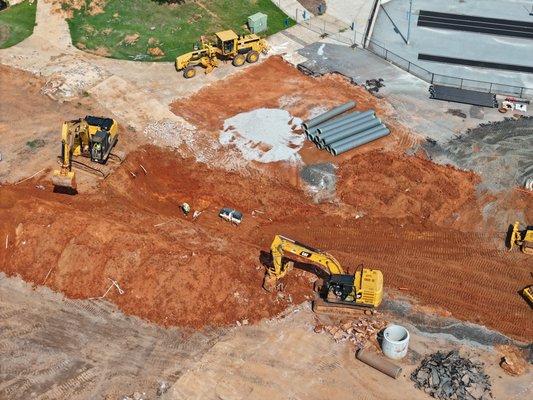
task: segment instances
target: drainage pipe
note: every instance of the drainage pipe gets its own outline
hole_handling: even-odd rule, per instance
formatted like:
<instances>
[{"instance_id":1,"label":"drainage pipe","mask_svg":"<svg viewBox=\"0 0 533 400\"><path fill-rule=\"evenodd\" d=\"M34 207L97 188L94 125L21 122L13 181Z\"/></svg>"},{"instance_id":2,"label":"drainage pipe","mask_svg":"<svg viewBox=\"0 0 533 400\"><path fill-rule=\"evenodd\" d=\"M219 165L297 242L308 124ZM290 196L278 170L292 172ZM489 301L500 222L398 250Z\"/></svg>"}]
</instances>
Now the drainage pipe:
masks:
<instances>
[{"instance_id":1,"label":"drainage pipe","mask_svg":"<svg viewBox=\"0 0 533 400\"><path fill-rule=\"evenodd\" d=\"M331 119L325 122L323 122L308 129L310 133L320 128L326 128L336 124L339 122L348 120L354 118L358 115L361 114L361 111L355 111L350 113L349 113L340 117Z\"/></svg>"},{"instance_id":2,"label":"drainage pipe","mask_svg":"<svg viewBox=\"0 0 533 400\"><path fill-rule=\"evenodd\" d=\"M314 141L327 142L328 138L333 136L339 133L353 130L360 126L361 126L368 122L376 119L374 115L368 115L363 118L353 122L352 124L347 125L338 127L335 129L326 133L320 135L316 135L313 137Z\"/></svg>"},{"instance_id":3,"label":"drainage pipe","mask_svg":"<svg viewBox=\"0 0 533 400\"><path fill-rule=\"evenodd\" d=\"M328 145L335 142L340 140L357 134L368 130L377 126L381 124L381 120L374 118L369 121L351 128L353 129L347 129L343 131L330 136L326 138L321 140L322 144Z\"/></svg>"},{"instance_id":4,"label":"drainage pipe","mask_svg":"<svg viewBox=\"0 0 533 400\"><path fill-rule=\"evenodd\" d=\"M331 152L332 147L337 147L343 145L356 139L357 138L361 138L374 133L386 127L385 126L384 124L380 124L380 125L365 131L359 133L340 140L330 143L329 144L324 146L328 152Z\"/></svg>"},{"instance_id":5,"label":"drainage pipe","mask_svg":"<svg viewBox=\"0 0 533 400\"><path fill-rule=\"evenodd\" d=\"M365 135L365 137L357 138L353 141L340 146L333 146L332 151L332 155L338 155L343 153L347 151L360 146L378 139L388 135L390 130L388 128L384 128L379 131L369 135Z\"/></svg>"},{"instance_id":6,"label":"drainage pipe","mask_svg":"<svg viewBox=\"0 0 533 400\"><path fill-rule=\"evenodd\" d=\"M302 125L304 129L308 129L318 125L321 123L326 121L354 107L357 104L353 101L348 101L350 102L345 103L330 110L316 117L304 122Z\"/></svg>"},{"instance_id":7,"label":"drainage pipe","mask_svg":"<svg viewBox=\"0 0 533 400\"><path fill-rule=\"evenodd\" d=\"M334 124L326 126L321 126L317 127L318 133L318 134L322 135L332 131L333 130L337 127L344 125L349 122L351 122L355 123L355 122L363 119L369 116L373 116L374 114L374 110L371 110L367 111L358 113L358 115L354 115L353 118L349 118L345 120L338 124Z\"/></svg>"},{"instance_id":8,"label":"drainage pipe","mask_svg":"<svg viewBox=\"0 0 533 400\"><path fill-rule=\"evenodd\" d=\"M334 119L306 130L306 135L311 140L318 135L318 129L323 129L341 125L345 122L356 120L361 113L362 112L354 112L346 115L342 117Z\"/></svg>"},{"instance_id":9,"label":"drainage pipe","mask_svg":"<svg viewBox=\"0 0 533 400\"><path fill-rule=\"evenodd\" d=\"M360 349L356 354L356 358L366 364L391 377L397 379L402 372L402 368L388 360L385 357L373 352L366 349Z\"/></svg>"},{"instance_id":10,"label":"drainage pipe","mask_svg":"<svg viewBox=\"0 0 533 400\"><path fill-rule=\"evenodd\" d=\"M358 110L355 112L351 113L342 117L334 119L306 130L306 135L309 140L312 140L317 137L320 132L317 131L320 129L328 129L334 126L339 126L354 120L361 114Z\"/></svg>"}]
</instances>

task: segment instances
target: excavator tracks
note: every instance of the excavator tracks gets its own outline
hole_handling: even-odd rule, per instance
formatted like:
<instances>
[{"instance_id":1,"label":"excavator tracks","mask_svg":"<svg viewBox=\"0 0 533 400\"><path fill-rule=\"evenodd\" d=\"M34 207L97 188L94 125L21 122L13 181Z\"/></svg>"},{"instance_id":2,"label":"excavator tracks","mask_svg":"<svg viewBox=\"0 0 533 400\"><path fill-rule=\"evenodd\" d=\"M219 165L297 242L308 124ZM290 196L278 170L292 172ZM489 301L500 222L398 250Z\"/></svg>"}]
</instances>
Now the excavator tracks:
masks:
<instances>
[{"instance_id":1,"label":"excavator tracks","mask_svg":"<svg viewBox=\"0 0 533 400\"><path fill-rule=\"evenodd\" d=\"M121 151L117 151L110 153L106 164L100 164L95 162L91 162L89 158L85 156L80 156L71 159L72 166L78 170L83 171L96 176L99 178L103 179L107 178L116 166L121 164L125 158L125 153ZM58 156L59 163L61 164L61 160ZM86 160L88 161L81 161Z\"/></svg>"}]
</instances>

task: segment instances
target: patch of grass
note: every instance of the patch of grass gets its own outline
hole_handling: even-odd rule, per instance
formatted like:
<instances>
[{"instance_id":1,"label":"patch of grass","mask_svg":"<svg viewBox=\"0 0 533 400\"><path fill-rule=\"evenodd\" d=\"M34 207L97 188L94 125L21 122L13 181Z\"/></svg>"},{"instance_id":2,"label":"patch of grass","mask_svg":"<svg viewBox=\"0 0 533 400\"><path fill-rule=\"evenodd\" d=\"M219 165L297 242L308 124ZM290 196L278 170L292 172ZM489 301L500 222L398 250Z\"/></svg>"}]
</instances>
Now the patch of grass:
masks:
<instances>
[{"instance_id":1,"label":"patch of grass","mask_svg":"<svg viewBox=\"0 0 533 400\"><path fill-rule=\"evenodd\" d=\"M260 35L270 35L285 28L286 15L269 0L202 0L188 1L183 4L171 5L148 0L108 0L103 13L91 16L83 9L74 12L73 18L68 20L73 43L80 49L87 50L106 49L112 58L147 61L173 61L176 56L191 51L194 43L198 41L201 35L209 35L221 30L232 29L240 34L245 33L247 17L257 12L262 12L268 15L268 30ZM152 49L160 49L165 54L161 56L159 51ZM294 25L293 21L289 19L289 26Z\"/></svg>"},{"instance_id":2,"label":"patch of grass","mask_svg":"<svg viewBox=\"0 0 533 400\"><path fill-rule=\"evenodd\" d=\"M10 47L20 42L30 36L33 32L35 24L36 9L37 1L34 1L32 5L26 0L26 1L10 7L0 12L0 48L5 48Z\"/></svg>"},{"instance_id":3,"label":"patch of grass","mask_svg":"<svg viewBox=\"0 0 533 400\"><path fill-rule=\"evenodd\" d=\"M33 139L35 140L28 141L26 142L26 146L28 146L30 150L34 151L42 147L46 144L44 140L40 139Z\"/></svg>"}]
</instances>

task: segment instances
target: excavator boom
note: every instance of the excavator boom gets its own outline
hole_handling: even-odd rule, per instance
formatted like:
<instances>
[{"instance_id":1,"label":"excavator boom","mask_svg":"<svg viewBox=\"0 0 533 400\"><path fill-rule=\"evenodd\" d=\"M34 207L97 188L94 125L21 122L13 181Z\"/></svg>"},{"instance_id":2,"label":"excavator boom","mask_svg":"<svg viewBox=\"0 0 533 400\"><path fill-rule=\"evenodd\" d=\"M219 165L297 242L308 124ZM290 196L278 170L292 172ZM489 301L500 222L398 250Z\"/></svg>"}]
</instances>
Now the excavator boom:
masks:
<instances>
[{"instance_id":1,"label":"excavator boom","mask_svg":"<svg viewBox=\"0 0 533 400\"><path fill-rule=\"evenodd\" d=\"M267 291L273 292L278 286L279 279L283 278L293 267L294 261L284 261L284 255L291 254L301 260L315 264L328 273L329 278L321 288L321 307L325 308L324 304L331 304L335 307L352 307L356 306L371 307L377 307L381 303L383 291L383 276L381 271L363 268L353 275L345 274L339 262L331 255L323 251L316 249L280 235L276 235L271 245L272 263L266 270L263 286Z\"/></svg>"}]
</instances>

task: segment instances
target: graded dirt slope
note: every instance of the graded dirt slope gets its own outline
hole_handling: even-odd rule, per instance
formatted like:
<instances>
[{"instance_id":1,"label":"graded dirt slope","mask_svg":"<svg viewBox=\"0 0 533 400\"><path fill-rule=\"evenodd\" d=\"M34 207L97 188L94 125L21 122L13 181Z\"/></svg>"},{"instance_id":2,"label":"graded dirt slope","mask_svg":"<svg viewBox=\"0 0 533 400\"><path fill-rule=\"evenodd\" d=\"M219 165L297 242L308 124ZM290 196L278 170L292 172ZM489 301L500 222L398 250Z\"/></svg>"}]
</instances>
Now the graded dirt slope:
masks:
<instances>
[{"instance_id":1,"label":"graded dirt slope","mask_svg":"<svg viewBox=\"0 0 533 400\"><path fill-rule=\"evenodd\" d=\"M284 180L251 170L247 177L212 169L179 157L173 152L146 146L135 152L95 194L70 197L53 193L49 184L43 181L46 191L35 190L35 181L0 189L0 239L9 235L7 249L0 245L0 268L9 274L17 274L36 284L44 284L75 298L101 297L110 285L110 279L116 280L125 292L121 296L114 288L105 296L126 312L161 324L195 327L233 324L237 321L253 322L276 314L291 304L310 298L313 276L297 270L286 279L287 287L283 298L264 292L261 287L265 264L269 264L268 249L274 233L281 233L331 252L352 269L360 263L384 270L387 288L402 288L425 304L446 308L456 317L482 323L517 338L528 339L533 334L529 319L530 309L516 293L530 277L531 265L523 254L500 252L489 238L434 225L443 218L438 214L460 213L465 200L475 195L472 175L414 159L410 163L397 156L376 152L355 156L342 168L357 170L358 161L368 160L368 173L379 173L382 163L394 161L399 180L382 180L393 198L395 185L403 179L427 185L426 193L439 191L437 183L448 177L450 190L439 192L440 201L428 202L430 209L418 211L415 206L407 216L405 201L389 200L397 208L397 217L384 216L378 207L356 220L357 205L348 196L344 205L311 205L303 192ZM244 223L237 227L219 219L216 214L221 206L235 207L244 212ZM204 211L196 221L182 215L178 208L182 201L190 202L193 210ZM361 190L375 191L374 187L364 181L358 184ZM496 299L506 307L489 306ZM438 218L433 222L428 216L434 212Z\"/></svg>"}]
</instances>

